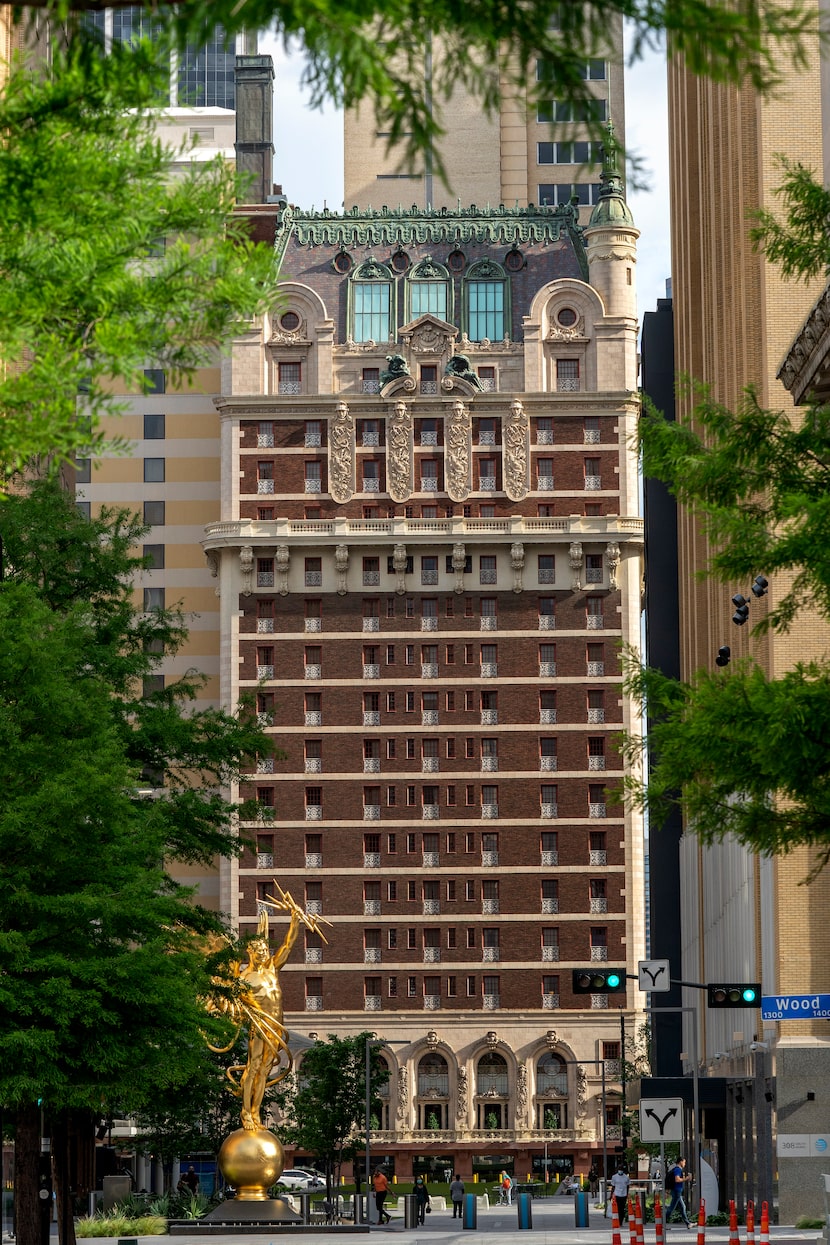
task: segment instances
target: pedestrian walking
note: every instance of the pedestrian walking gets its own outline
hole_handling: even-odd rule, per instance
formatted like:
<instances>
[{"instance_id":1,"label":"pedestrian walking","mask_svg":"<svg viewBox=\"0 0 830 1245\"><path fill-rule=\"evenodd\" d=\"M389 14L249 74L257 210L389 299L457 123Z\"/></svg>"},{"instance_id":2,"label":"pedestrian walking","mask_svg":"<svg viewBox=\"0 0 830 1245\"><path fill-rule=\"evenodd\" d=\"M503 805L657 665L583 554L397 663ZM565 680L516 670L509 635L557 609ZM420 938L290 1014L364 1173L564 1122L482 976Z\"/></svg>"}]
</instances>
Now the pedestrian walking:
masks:
<instances>
[{"instance_id":1,"label":"pedestrian walking","mask_svg":"<svg viewBox=\"0 0 830 1245\"><path fill-rule=\"evenodd\" d=\"M684 1194L685 1183L692 1179L691 1174L685 1172L686 1158L679 1157L676 1164L670 1169L666 1179L666 1187L671 1193L671 1198L666 1214L666 1225L668 1226L674 1213L679 1209L682 1215L683 1221L687 1227L691 1227L683 1194Z\"/></svg>"},{"instance_id":2,"label":"pedestrian walking","mask_svg":"<svg viewBox=\"0 0 830 1245\"><path fill-rule=\"evenodd\" d=\"M378 1167L375 1171L372 1178L379 1223L387 1223L391 1222L391 1216L385 1211L384 1204L388 1191L388 1181L382 1167Z\"/></svg>"},{"instance_id":3,"label":"pedestrian walking","mask_svg":"<svg viewBox=\"0 0 830 1245\"><path fill-rule=\"evenodd\" d=\"M430 1199L427 1187L422 1176L417 1177L413 1191L416 1199L416 1222L419 1224L425 1224L425 1213L431 1209Z\"/></svg>"},{"instance_id":4,"label":"pedestrian walking","mask_svg":"<svg viewBox=\"0 0 830 1245\"><path fill-rule=\"evenodd\" d=\"M630 1178L625 1166L620 1166L611 1178L610 1184L611 1188L611 1193L616 1202L619 1222L621 1223L626 1219Z\"/></svg>"}]
</instances>

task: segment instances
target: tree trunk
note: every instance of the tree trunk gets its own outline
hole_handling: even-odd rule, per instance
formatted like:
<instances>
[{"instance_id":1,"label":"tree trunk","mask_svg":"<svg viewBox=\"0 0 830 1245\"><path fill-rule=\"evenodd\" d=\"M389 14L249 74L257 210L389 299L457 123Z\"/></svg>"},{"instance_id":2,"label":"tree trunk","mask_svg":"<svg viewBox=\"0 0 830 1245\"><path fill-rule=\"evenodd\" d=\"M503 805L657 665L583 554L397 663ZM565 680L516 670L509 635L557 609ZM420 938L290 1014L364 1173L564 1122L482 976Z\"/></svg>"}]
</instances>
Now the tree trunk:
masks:
<instances>
[{"instance_id":1,"label":"tree trunk","mask_svg":"<svg viewBox=\"0 0 830 1245\"><path fill-rule=\"evenodd\" d=\"M41 1207L38 1195L41 1139L41 1112L37 1104L31 1103L16 1109L16 1120L14 1156L14 1182L16 1245L41 1245Z\"/></svg>"},{"instance_id":2,"label":"tree trunk","mask_svg":"<svg viewBox=\"0 0 830 1245\"><path fill-rule=\"evenodd\" d=\"M56 1114L52 1127L52 1147L57 1203L57 1212L58 1234L61 1245L76 1245L74 1218L74 1202L71 1178L70 1149L72 1128L71 1112L61 1111Z\"/></svg>"}]
</instances>

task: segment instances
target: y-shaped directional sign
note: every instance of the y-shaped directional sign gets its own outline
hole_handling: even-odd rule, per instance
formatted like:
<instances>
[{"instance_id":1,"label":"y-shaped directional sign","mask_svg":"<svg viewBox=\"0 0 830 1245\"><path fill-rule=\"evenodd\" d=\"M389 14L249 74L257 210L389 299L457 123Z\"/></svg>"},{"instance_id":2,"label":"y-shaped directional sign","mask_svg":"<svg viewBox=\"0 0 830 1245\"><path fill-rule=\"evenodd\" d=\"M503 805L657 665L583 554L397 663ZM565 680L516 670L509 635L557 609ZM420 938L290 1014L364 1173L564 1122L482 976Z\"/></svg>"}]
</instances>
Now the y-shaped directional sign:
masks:
<instances>
[{"instance_id":1,"label":"y-shaped directional sign","mask_svg":"<svg viewBox=\"0 0 830 1245\"><path fill-rule=\"evenodd\" d=\"M638 985L640 990L644 992L658 992L669 991L671 987L670 976L670 968L668 959L638 961Z\"/></svg>"},{"instance_id":2,"label":"y-shaped directional sign","mask_svg":"<svg viewBox=\"0 0 830 1245\"><path fill-rule=\"evenodd\" d=\"M683 1100L679 1098L669 1098L665 1099L640 1099L640 1137L642 1141L652 1143L681 1141L683 1137Z\"/></svg>"}]
</instances>

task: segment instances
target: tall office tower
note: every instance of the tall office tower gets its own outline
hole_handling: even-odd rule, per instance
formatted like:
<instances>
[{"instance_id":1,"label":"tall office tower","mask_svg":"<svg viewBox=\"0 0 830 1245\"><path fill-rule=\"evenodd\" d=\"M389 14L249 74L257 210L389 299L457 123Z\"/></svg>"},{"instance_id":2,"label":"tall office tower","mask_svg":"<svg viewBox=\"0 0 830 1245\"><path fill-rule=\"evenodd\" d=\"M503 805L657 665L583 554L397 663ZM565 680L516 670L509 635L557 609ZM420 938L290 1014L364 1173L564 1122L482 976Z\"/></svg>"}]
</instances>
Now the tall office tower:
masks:
<instances>
[{"instance_id":1,"label":"tall office tower","mask_svg":"<svg viewBox=\"0 0 830 1245\"><path fill-rule=\"evenodd\" d=\"M752 212L760 207L781 209L774 192L782 177L775 158L780 151L821 173L823 149L821 74L817 52L805 68L782 65L783 84L771 99L696 79L672 61L669 90L674 309L677 370L709 385L716 399L734 407L746 385L754 384L762 405L792 411L792 399L775 376L790 343L822 285L786 283L777 270L754 251L748 236ZM830 882L826 875L807 888L799 885L810 871L812 854L804 850L770 860L760 859L731 841L706 851L689 835L681 843L685 980L761 981L765 995L825 991L830 987L827 912ZM699 1008L697 1047L709 1067L716 1053L727 1090L725 1123L704 1117L704 1144L715 1138L726 1195L741 1198L770 1187L773 1165L768 1146L774 1074L779 1134L811 1135L818 1131L805 1114L807 1081L825 1082L830 1069L825 1021L763 1022L758 1011L707 1010L699 992L685 991L684 1003ZM755 637L731 624L731 594L749 587L694 579L711 551L693 518L683 511L679 520L680 609L679 618L682 675L687 678L698 667L712 668L719 646L731 645L733 659L751 653L771 675L780 675L796 662L827 651L828 631L815 616L801 617L789 633ZM790 1158L786 1147L778 1157L781 1222L807 1209L820 1214L819 1156ZM680 399L679 415L689 411L689 401ZM772 1048L750 1049L755 1038ZM693 1050L688 1028L683 1049ZM763 608L752 605L751 622Z\"/></svg>"},{"instance_id":2,"label":"tall office tower","mask_svg":"<svg viewBox=\"0 0 830 1245\"><path fill-rule=\"evenodd\" d=\"M327 943L311 933L282 971L287 1022L293 1031L348 1035L370 1029L389 1040L390 1087L375 1125L373 1146L399 1174L453 1170L487 1179L506 1166L518 1176L584 1171L620 1144L622 1034L634 1022L636 994L571 989L574 967L625 973L643 952L643 826L608 790L622 775L614 733L639 726L621 687L619 644L639 642L642 525L632 438L638 407L634 268L637 236L617 175L609 169L588 229L580 228L573 208L323 213L284 210L276 221L276 248L285 278L278 307L235 339L228 386L222 398L222 516L205 537L221 600L224 704L249 691L281 756L260 758L241 789L257 814L243 829L255 845L223 869L222 902L245 935L253 930L275 877L307 907L332 921Z\"/></svg>"},{"instance_id":3,"label":"tall office tower","mask_svg":"<svg viewBox=\"0 0 830 1245\"><path fill-rule=\"evenodd\" d=\"M504 98L497 116L486 117L478 100L461 87L440 107L447 128L434 153L404 164L401 148L387 149L387 134L378 128L369 104L345 113L344 207L393 205L450 208L462 203L521 205L564 205L575 195L581 207L582 224L587 222L599 191L600 151L589 139L583 109L556 100L556 82L550 81L549 97L536 103L535 89L548 78L545 62L539 58L527 68L530 86L523 89L504 83ZM608 45L585 63L584 76L595 103L594 120L612 121L618 141L625 143L622 22L616 16L609 24ZM424 76L427 92L441 51L440 41L432 40L424 50ZM436 153L446 168L450 185L446 186L436 172Z\"/></svg>"},{"instance_id":4,"label":"tall office tower","mask_svg":"<svg viewBox=\"0 0 830 1245\"><path fill-rule=\"evenodd\" d=\"M221 361L217 352L214 366L199 369L190 385L172 388L164 371L148 360L146 394L125 396L126 413L110 422L107 431L130 444L133 453L79 461L76 482L78 504L88 513L96 513L102 505L129 507L139 513L150 529L143 550L153 561L136 586L146 608L181 606L188 622L189 639L177 656L167 660L156 682L176 678L195 668L208 676L197 703L202 708L219 703L219 613L214 588L200 545L206 524L219 518L219 421L213 397L221 391ZM253 172L260 165L259 183L270 189L271 122L273 70L270 57L248 55L237 58L237 85L233 89L227 82L228 65L233 73L235 57L222 53L224 69L218 69L216 46L201 58L194 55L188 63L210 69L203 108L194 110L176 106L159 114L159 134L172 146L194 126L203 128L208 115L221 118L221 138L219 127L195 149L194 158L217 154L216 139L227 156L234 157L235 103L247 116L261 119L256 142L246 144L243 157ZM218 877L215 870L193 867L176 876L199 887L200 900L212 907L218 904ZM129 10L106 14L108 35L125 37ZM179 81L191 78L190 69L180 65Z\"/></svg>"}]
</instances>

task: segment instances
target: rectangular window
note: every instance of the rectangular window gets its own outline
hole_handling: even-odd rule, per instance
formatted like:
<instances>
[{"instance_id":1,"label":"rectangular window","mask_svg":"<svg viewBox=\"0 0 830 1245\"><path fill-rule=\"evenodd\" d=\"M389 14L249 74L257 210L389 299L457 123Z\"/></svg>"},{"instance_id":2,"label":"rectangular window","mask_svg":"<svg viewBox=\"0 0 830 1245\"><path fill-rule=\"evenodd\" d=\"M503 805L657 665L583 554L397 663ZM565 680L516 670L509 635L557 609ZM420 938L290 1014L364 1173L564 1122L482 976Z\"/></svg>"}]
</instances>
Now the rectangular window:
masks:
<instances>
[{"instance_id":1,"label":"rectangular window","mask_svg":"<svg viewBox=\"0 0 830 1245\"><path fill-rule=\"evenodd\" d=\"M413 280L410 284L410 319L414 320L419 316L430 313L446 321L448 313L447 292L447 282L439 280Z\"/></svg>"},{"instance_id":2,"label":"rectangular window","mask_svg":"<svg viewBox=\"0 0 830 1245\"><path fill-rule=\"evenodd\" d=\"M420 393L426 395L436 395L438 390L437 365L421 365L420 370Z\"/></svg>"},{"instance_id":3,"label":"rectangular window","mask_svg":"<svg viewBox=\"0 0 830 1245\"><path fill-rule=\"evenodd\" d=\"M301 362L278 362L278 393L284 395L298 395L302 392L301 381Z\"/></svg>"},{"instance_id":4,"label":"rectangular window","mask_svg":"<svg viewBox=\"0 0 830 1245\"><path fill-rule=\"evenodd\" d=\"M164 414L145 414L143 417L144 433L144 440L150 440L165 439L165 422L166 418Z\"/></svg>"},{"instance_id":5,"label":"rectangular window","mask_svg":"<svg viewBox=\"0 0 830 1245\"><path fill-rule=\"evenodd\" d=\"M161 483L165 482L165 460L162 456L161 458L144 458L144 482L149 483Z\"/></svg>"},{"instance_id":6,"label":"rectangular window","mask_svg":"<svg viewBox=\"0 0 830 1245\"><path fill-rule=\"evenodd\" d=\"M397 997L398 991L398 986L397 977L388 977L388 997L392 998Z\"/></svg>"},{"instance_id":7,"label":"rectangular window","mask_svg":"<svg viewBox=\"0 0 830 1245\"><path fill-rule=\"evenodd\" d=\"M368 341L387 342L390 337L391 283L383 281L355 281L351 287L353 303L353 339L359 343Z\"/></svg>"},{"instance_id":8,"label":"rectangular window","mask_svg":"<svg viewBox=\"0 0 830 1245\"><path fill-rule=\"evenodd\" d=\"M165 548L164 544L144 544L143 549L143 557L148 560L147 570L159 570L164 569L165 561Z\"/></svg>"},{"instance_id":9,"label":"rectangular window","mask_svg":"<svg viewBox=\"0 0 830 1245\"><path fill-rule=\"evenodd\" d=\"M149 526L160 526L165 524L165 501L144 501L143 514L144 523Z\"/></svg>"},{"instance_id":10,"label":"rectangular window","mask_svg":"<svg viewBox=\"0 0 830 1245\"><path fill-rule=\"evenodd\" d=\"M390 901L397 901L397 882L394 880L387 882L387 899Z\"/></svg>"},{"instance_id":11,"label":"rectangular window","mask_svg":"<svg viewBox=\"0 0 830 1245\"><path fill-rule=\"evenodd\" d=\"M143 608L144 612L150 612L158 610L164 610L165 606L165 589L162 587L145 587L143 591Z\"/></svg>"},{"instance_id":12,"label":"rectangular window","mask_svg":"<svg viewBox=\"0 0 830 1245\"><path fill-rule=\"evenodd\" d=\"M166 391L166 372L162 369L144 369L144 392L147 394L164 394Z\"/></svg>"},{"instance_id":13,"label":"rectangular window","mask_svg":"<svg viewBox=\"0 0 830 1245\"><path fill-rule=\"evenodd\" d=\"M469 280L467 284L468 308L468 336L473 341L478 342L485 338L499 343L505 337L505 287L503 281Z\"/></svg>"},{"instance_id":14,"label":"rectangular window","mask_svg":"<svg viewBox=\"0 0 830 1245\"><path fill-rule=\"evenodd\" d=\"M579 391L580 385L579 381L580 377L579 360L574 358L557 358L556 363L556 387L558 392L574 392Z\"/></svg>"}]
</instances>

